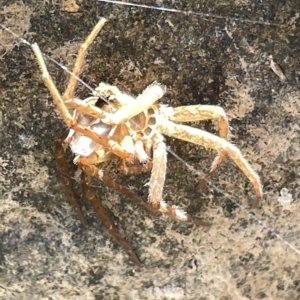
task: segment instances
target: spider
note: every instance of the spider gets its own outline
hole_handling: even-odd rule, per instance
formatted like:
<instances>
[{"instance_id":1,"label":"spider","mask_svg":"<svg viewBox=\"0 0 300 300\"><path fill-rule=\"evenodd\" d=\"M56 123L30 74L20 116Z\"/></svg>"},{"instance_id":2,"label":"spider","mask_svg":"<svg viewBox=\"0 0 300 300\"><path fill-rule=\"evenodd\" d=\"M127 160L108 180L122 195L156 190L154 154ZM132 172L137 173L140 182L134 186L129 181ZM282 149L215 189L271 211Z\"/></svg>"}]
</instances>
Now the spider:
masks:
<instances>
[{"instance_id":1,"label":"spider","mask_svg":"<svg viewBox=\"0 0 300 300\"><path fill-rule=\"evenodd\" d=\"M123 247L136 265L141 264L139 259L132 249L120 235L106 215L103 205L90 185L91 179L96 178L129 198L151 213L158 211L177 219L198 225L207 226L206 222L191 218L183 211L168 205L163 200L163 190L166 173L167 161L167 151L163 135L173 137L218 151L218 154L204 180L205 182L211 176L228 156L233 160L253 185L256 197L253 207L257 207L262 199L262 188L259 177L242 155L239 149L228 142L229 126L225 111L220 107L208 105L198 105L182 106L174 108L156 102L163 97L166 87L155 82L149 86L136 98L121 92L117 87L104 83L99 84L92 96L83 100L76 98L74 94L88 48L102 28L106 20L101 18L80 48L71 76L64 94L61 96L48 72L43 56L37 44L33 44L32 47L42 72L43 79L68 128L69 132L61 137L56 144L56 155L59 171L67 194L76 211L81 222L85 223L81 208L70 185L67 164L65 158L65 148L70 147L75 156L74 162L82 169L82 187L86 198L90 201L102 223L115 240ZM116 160L119 171L126 174L151 171L149 190L148 203L104 174L98 167L102 162ZM217 120L219 127L219 137L203 130L180 124L181 123L202 120ZM95 104L99 98L104 99L107 104L100 108Z\"/></svg>"}]
</instances>

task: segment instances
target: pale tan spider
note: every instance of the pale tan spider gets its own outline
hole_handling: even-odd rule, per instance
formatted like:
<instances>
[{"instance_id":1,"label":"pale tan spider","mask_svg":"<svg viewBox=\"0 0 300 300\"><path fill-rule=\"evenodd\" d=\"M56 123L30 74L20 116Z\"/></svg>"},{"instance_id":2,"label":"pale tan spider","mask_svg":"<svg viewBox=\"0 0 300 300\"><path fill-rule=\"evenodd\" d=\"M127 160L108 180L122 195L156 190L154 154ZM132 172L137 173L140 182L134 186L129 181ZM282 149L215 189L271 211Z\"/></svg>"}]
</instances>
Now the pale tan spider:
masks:
<instances>
[{"instance_id":1,"label":"pale tan spider","mask_svg":"<svg viewBox=\"0 0 300 300\"><path fill-rule=\"evenodd\" d=\"M43 74L43 79L51 94L69 130L68 134L61 138L57 144L56 151L59 170L68 195L75 208L82 223L85 221L79 205L69 184L68 169L66 164L64 146L69 146L76 156L74 161L82 170L82 185L86 198L90 200L96 212L106 228L125 250L136 264L140 266L140 261L131 248L114 228L112 223L107 217L100 200L89 186L91 179L96 178L119 191L152 213L157 210L172 217L198 225L207 226L206 222L192 219L184 212L168 205L163 200L163 190L166 173L167 161L167 152L163 135L173 137L212 149L217 150L219 154L214 161L206 179L217 169L228 155L252 183L256 194L256 200L253 206L257 207L262 197L262 188L258 176L245 159L238 148L227 141L229 132L226 114L221 107L206 105L200 105L184 106L175 108L155 103L165 94L165 87L156 83L149 86L136 98L120 92L117 87L102 83L96 88L94 95L84 100L80 100L74 96L77 80L83 65L87 49L103 26L106 20L102 17L80 48L73 72L63 97L58 91L49 74L41 52L37 44L33 44L32 47ZM126 174L152 170L149 185L149 194L148 203L144 202L129 190L121 186L99 170L98 166L101 162L118 159L118 169ZM206 120L218 120L220 137L199 129L176 123ZM105 99L108 104L100 108L95 105L99 98Z\"/></svg>"}]
</instances>

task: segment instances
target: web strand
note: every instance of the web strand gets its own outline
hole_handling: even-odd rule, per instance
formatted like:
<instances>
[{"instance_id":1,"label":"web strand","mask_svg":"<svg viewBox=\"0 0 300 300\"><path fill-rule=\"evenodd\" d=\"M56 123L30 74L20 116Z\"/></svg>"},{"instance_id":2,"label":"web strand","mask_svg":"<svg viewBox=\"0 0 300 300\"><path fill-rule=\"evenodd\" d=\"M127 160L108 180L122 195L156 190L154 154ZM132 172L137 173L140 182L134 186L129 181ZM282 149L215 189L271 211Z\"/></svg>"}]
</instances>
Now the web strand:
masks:
<instances>
[{"instance_id":1,"label":"web strand","mask_svg":"<svg viewBox=\"0 0 300 300\"><path fill-rule=\"evenodd\" d=\"M222 16L215 14L197 12L191 11L187 11L176 9L168 8L166 7L150 6L142 4L127 2L111 0L93 0L96 2L102 2L119 5L126 6L142 8L147 9L155 10L172 13L176 13L186 15L212 19L219 19L229 21L227 20L243 23L262 25L278 27L279 26L280 27L281 25L273 23L271 23L263 21L256 21L244 19L242 19L234 17L228 17Z\"/></svg>"}]
</instances>

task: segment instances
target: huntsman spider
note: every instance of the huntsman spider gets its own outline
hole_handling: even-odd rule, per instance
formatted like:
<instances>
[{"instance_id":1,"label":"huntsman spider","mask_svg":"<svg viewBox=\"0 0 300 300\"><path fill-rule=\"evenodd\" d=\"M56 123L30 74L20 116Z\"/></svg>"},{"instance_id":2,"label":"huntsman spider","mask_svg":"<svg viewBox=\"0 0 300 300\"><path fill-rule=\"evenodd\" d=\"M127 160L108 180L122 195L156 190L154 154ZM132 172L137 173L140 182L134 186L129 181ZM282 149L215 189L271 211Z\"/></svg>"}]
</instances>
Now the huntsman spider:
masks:
<instances>
[{"instance_id":1,"label":"huntsman spider","mask_svg":"<svg viewBox=\"0 0 300 300\"><path fill-rule=\"evenodd\" d=\"M216 150L218 154L205 178L206 181L223 162L227 156L231 158L253 185L256 197L253 207L257 207L262 197L262 188L259 177L242 155L239 149L228 142L229 126L225 111L220 107L208 105L198 105L182 106L173 108L156 102L163 97L166 87L156 83L151 84L136 98L121 92L117 87L101 82L91 97L83 100L76 98L74 94L88 48L102 28L106 20L102 17L79 49L78 56L65 92L61 95L48 72L43 56L37 44L33 44L32 47L42 72L43 79L70 132L63 137L56 143L56 155L60 174L68 196L76 211L81 222L85 223L81 208L77 201L69 182L68 169L65 158L65 146L70 147L75 156L74 162L82 169L82 185L85 196L91 203L106 229L112 236L124 249L136 265L140 266L140 260L131 248L120 235L106 215L103 205L90 185L91 180L95 178L115 189L137 203L151 213L159 211L176 219L207 227L208 223L191 218L183 211L168 205L163 200L163 189L166 175L167 161L167 151L163 135L179 139L212 149ZM99 165L103 162L117 159L119 171L128 174L151 170L149 189L148 203L142 200L128 189L123 187L99 170ZM218 120L219 136L214 135L206 131L177 123L199 121L204 120ZM100 108L95 104L100 97L109 103Z\"/></svg>"}]
</instances>

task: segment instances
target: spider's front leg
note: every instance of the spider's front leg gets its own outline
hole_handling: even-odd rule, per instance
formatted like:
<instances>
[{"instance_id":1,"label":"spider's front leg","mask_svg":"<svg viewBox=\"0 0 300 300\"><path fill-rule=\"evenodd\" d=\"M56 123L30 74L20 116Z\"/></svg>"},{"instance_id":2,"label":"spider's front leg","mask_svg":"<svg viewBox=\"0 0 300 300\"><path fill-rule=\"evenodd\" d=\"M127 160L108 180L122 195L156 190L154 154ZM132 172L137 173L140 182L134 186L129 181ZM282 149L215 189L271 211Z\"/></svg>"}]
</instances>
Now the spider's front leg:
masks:
<instances>
[{"instance_id":1,"label":"spider's front leg","mask_svg":"<svg viewBox=\"0 0 300 300\"><path fill-rule=\"evenodd\" d=\"M168 108L168 119L176 123L192 122L196 121L213 120L217 120L219 129L219 136L224 139L228 141L229 129L229 125L227 117L225 112L222 107L209 105L192 105L188 106L183 106L172 108ZM200 181L200 187L203 188L208 180L212 175L224 161L226 158L226 152L219 152L217 156L214 160L211 166L209 173L204 176Z\"/></svg>"},{"instance_id":2,"label":"spider's front leg","mask_svg":"<svg viewBox=\"0 0 300 300\"><path fill-rule=\"evenodd\" d=\"M66 90L63 96L63 100L64 102L74 97L74 92L76 87L78 83L78 79L77 79L80 74L81 73L88 47L89 47L104 25L106 21L106 19L105 18L101 18L92 30L88 37L87 37L85 41L80 47L78 54L72 73L73 76L71 76Z\"/></svg>"},{"instance_id":3,"label":"spider's front leg","mask_svg":"<svg viewBox=\"0 0 300 300\"><path fill-rule=\"evenodd\" d=\"M162 85L155 83L150 84L138 97L134 98L127 94L122 92L116 87L102 82L96 89L95 96L105 98L111 101L116 102L122 106L113 113L102 119L101 121L109 125L117 125L123 123L144 111L148 110L153 104L163 97L166 91L166 87Z\"/></svg>"},{"instance_id":4,"label":"spider's front leg","mask_svg":"<svg viewBox=\"0 0 300 300\"><path fill-rule=\"evenodd\" d=\"M90 128L77 123L73 118L69 110L56 87L48 71L42 54L37 44L33 44L32 47L34 52L36 56L41 69L44 82L51 94L62 116L64 121L68 128L80 133L84 136L89 138L98 144L102 145L111 152L120 157L124 159L129 159L133 155L127 152L117 143L111 140L107 136L103 136L96 134L94 130ZM92 107L95 114L99 113L100 118L108 115L97 107L87 106L82 100L79 105L85 106L83 111L87 112L88 115L90 107Z\"/></svg>"},{"instance_id":5,"label":"spider's front leg","mask_svg":"<svg viewBox=\"0 0 300 300\"><path fill-rule=\"evenodd\" d=\"M242 155L239 149L235 146L231 144L227 141L206 131L191 127L179 124L176 124L170 121L166 121L160 126L160 130L163 134L183 140L218 151L219 152L224 153L230 157L236 164L253 185L256 196L256 200L253 205L253 208L257 207L261 201L263 192L262 191L262 187L259 176L252 168L247 161Z\"/></svg>"},{"instance_id":6,"label":"spider's front leg","mask_svg":"<svg viewBox=\"0 0 300 300\"><path fill-rule=\"evenodd\" d=\"M167 163L167 155L166 146L163 139L163 136L157 133L155 137L153 148L153 164L152 171L149 184L149 202L153 208L173 218L183 221L202 226L209 226L209 223L195 219L193 219L184 211L174 207L168 205L162 200L163 194L163 189L166 175Z\"/></svg>"}]
</instances>

